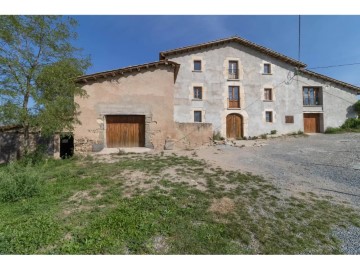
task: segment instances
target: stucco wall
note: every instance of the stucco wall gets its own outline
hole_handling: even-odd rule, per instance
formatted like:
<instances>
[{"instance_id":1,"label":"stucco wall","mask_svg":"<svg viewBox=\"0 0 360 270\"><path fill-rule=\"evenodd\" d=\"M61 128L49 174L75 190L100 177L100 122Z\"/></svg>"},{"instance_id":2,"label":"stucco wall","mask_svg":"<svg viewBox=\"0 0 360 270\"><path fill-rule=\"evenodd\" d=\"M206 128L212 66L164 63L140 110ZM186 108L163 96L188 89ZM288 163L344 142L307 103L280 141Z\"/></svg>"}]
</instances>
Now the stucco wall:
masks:
<instances>
[{"instance_id":1,"label":"stucco wall","mask_svg":"<svg viewBox=\"0 0 360 270\"><path fill-rule=\"evenodd\" d=\"M176 62L181 65L175 85L174 108L174 119L178 122L193 122L193 110L199 110L203 111L203 122L212 123L214 131L220 131L222 136L226 137L226 116L231 113L239 113L243 119L243 136L255 136L275 130L282 134L303 130L303 106L302 87L310 85L315 86L321 86L326 90L351 101L356 101L355 93L347 90L343 90L333 85L326 89L325 84L320 80L315 81L301 76L294 76L295 69L290 65L259 52L236 43L232 43L178 55L169 56L168 59ZM342 124L348 115L346 111L350 104L324 91L324 105L323 109L324 115L324 127ZM229 109L227 101L228 97L228 89L230 85L239 86L241 109ZM239 80L227 80L228 60L238 61L240 73ZM192 90L193 86L203 86L204 96L202 101L192 100ZM273 88L273 102L264 101L263 94L264 88ZM193 60L202 60L202 72L193 71ZM271 63L272 75L263 74L263 63ZM273 123L267 123L265 119L265 111L273 111ZM285 115L294 116L294 123L285 123ZM300 78L307 83L300 82Z\"/></svg>"},{"instance_id":2,"label":"stucco wall","mask_svg":"<svg viewBox=\"0 0 360 270\"><path fill-rule=\"evenodd\" d=\"M190 149L199 147L204 145L208 145L211 143L213 134L212 124L208 123L175 123L176 132L176 136L174 142L175 147L181 149Z\"/></svg>"},{"instance_id":3,"label":"stucco wall","mask_svg":"<svg viewBox=\"0 0 360 270\"><path fill-rule=\"evenodd\" d=\"M326 128L331 127L338 127L342 125L347 118L356 118L357 115L353 109L353 105L357 102L357 92L333 84L320 79L304 75L299 75L299 81L300 87L312 86L316 86L321 87L322 95L323 102L318 111L323 114L323 119L322 132L326 130ZM318 108L313 108L303 107L304 112L314 111Z\"/></svg>"},{"instance_id":4,"label":"stucco wall","mask_svg":"<svg viewBox=\"0 0 360 270\"><path fill-rule=\"evenodd\" d=\"M91 151L94 144L106 146L106 115L145 115L145 147L161 149L164 145L167 137L174 138L175 134L173 115L173 96L174 74L170 67L158 67L157 69L153 68L143 70L119 77L108 78L85 84L82 88L87 91L88 98L81 98L77 97L75 100L80 106L80 112L79 119L82 124L75 127L74 136L75 152L82 152Z\"/></svg>"}]
</instances>

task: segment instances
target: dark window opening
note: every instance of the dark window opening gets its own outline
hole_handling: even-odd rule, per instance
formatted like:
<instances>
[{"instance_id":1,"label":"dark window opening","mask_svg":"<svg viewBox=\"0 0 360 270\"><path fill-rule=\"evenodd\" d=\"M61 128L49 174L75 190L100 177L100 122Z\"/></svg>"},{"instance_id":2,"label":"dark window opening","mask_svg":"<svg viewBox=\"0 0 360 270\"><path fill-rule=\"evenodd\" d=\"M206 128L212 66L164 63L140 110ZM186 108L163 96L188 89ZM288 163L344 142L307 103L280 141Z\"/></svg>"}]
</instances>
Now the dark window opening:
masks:
<instances>
[{"instance_id":1,"label":"dark window opening","mask_svg":"<svg viewBox=\"0 0 360 270\"><path fill-rule=\"evenodd\" d=\"M72 135L68 135L62 134L64 135L60 135L60 157L64 159L67 158L72 157L74 153L74 140Z\"/></svg>"},{"instance_id":2,"label":"dark window opening","mask_svg":"<svg viewBox=\"0 0 360 270\"><path fill-rule=\"evenodd\" d=\"M271 74L271 65L269 64L264 64L264 74Z\"/></svg>"},{"instance_id":3,"label":"dark window opening","mask_svg":"<svg viewBox=\"0 0 360 270\"><path fill-rule=\"evenodd\" d=\"M199 60L194 60L194 71L201 71L201 61Z\"/></svg>"},{"instance_id":4,"label":"dark window opening","mask_svg":"<svg viewBox=\"0 0 360 270\"><path fill-rule=\"evenodd\" d=\"M271 111L266 111L266 122L273 122L273 116Z\"/></svg>"},{"instance_id":5,"label":"dark window opening","mask_svg":"<svg viewBox=\"0 0 360 270\"><path fill-rule=\"evenodd\" d=\"M194 122L202 122L202 112L200 111L194 111Z\"/></svg>"}]
</instances>

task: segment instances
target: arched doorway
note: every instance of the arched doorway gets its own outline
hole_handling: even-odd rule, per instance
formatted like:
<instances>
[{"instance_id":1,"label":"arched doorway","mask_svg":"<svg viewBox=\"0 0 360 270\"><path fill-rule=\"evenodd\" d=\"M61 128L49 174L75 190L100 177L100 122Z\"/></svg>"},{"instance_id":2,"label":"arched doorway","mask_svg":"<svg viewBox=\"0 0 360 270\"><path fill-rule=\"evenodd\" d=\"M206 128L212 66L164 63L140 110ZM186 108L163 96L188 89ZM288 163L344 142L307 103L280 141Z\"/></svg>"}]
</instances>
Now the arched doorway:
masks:
<instances>
[{"instance_id":1,"label":"arched doorway","mask_svg":"<svg viewBox=\"0 0 360 270\"><path fill-rule=\"evenodd\" d=\"M242 125L243 123L241 115L237 114L228 114L226 120L226 132L227 138L236 138L234 139L240 138L243 136Z\"/></svg>"}]
</instances>

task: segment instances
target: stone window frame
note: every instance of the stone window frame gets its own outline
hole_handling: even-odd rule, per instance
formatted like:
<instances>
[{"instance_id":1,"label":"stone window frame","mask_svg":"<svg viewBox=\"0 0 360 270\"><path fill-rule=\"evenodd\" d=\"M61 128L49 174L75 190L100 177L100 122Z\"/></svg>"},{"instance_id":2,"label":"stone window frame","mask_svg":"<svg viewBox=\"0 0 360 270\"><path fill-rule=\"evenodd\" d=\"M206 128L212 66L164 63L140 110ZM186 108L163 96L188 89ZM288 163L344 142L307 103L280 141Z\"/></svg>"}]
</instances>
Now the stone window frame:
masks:
<instances>
[{"instance_id":1,"label":"stone window frame","mask_svg":"<svg viewBox=\"0 0 360 270\"><path fill-rule=\"evenodd\" d=\"M194 59L193 62L193 71L196 72L202 72L203 71L202 66L202 60L200 59ZM195 63L198 62L200 63L200 69L195 69L196 65Z\"/></svg>"},{"instance_id":2,"label":"stone window frame","mask_svg":"<svg viewBox=\"0 0 360 270\"><path fill-rule=\"evenodd\" d=\"M203 100L203 87L201 86L193 86L193 100ZM200 97L196 97L196 90L200 90Z\"/></svg>"},{"instance_id":3,"label":"stone window frame","mask_svg":"<svg viewBox=\"0 0 360 270\"><path fill-rule=\"evenodd\" d=\"M193 113L193 122L196 123L202 123L203 121L203 115L202 110L194 110ZM199 113L200 113L200 121L196 121L196 115L194 114Z\"/></svg>"},{"instance_id":4,"label":"stone window frame","mask_svg":"<svg viewBox=\"0 0 360 270\"><path fill-rule=\"evenodd\" d=\"M263 63L263 69L262 74L265 75L272 75L273 73L272 67L271 63L267 62ZM264 67L268 67L268 72L265 72L266 68Z\"/></svg>"}]
</instances>

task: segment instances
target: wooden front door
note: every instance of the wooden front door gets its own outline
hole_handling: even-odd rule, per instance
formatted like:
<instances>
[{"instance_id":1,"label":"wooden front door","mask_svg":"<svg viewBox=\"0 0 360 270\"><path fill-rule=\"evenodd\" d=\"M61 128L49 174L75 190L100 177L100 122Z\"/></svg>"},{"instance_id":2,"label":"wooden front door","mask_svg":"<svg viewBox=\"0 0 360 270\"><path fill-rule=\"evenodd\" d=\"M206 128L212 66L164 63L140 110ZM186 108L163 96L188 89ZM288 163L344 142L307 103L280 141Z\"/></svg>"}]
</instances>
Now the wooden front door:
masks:
<instances>
[{"instance_id":1,"label":"wooden front door","mask_svg":"<svg viewBox=\"0 0 360 270\"><path fill-rule=\"evenodd\" d=\"M145 143L145 116L141 115L110 115L106 116L107 124L106 130L107 146L108 148L125 147L144 147Z\"/></svg>"},{"instance_id":2,"label":"wooden front door","mask_svg":"<svg viewBox=\"0 0 360 270\"><path fill-rule=\"evenodd\" d=\"M311 113L312 114L304 114L304 132L307 133L319 133L320 131L320 121L319 114L315 114Z\"/></svg>"},{"instance_id":3,"label":"wooden front door","mask_svg":"<svg viewBox=\"0 0 360 270\"><path fill-rule=\"evenodd\" d=\"M229 114L226 119L226 126L227 134L227 138L235 138L235 139L243 137L242 136L242 119L240 115L236 114Z\"/></svg>"}]
</instances>

